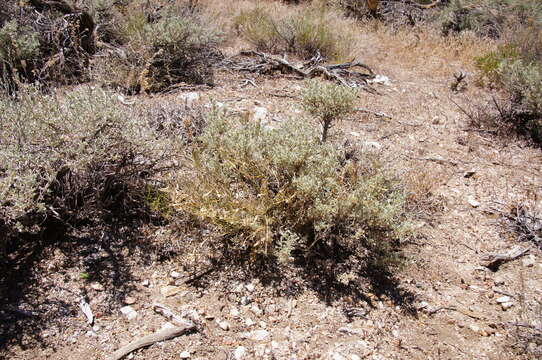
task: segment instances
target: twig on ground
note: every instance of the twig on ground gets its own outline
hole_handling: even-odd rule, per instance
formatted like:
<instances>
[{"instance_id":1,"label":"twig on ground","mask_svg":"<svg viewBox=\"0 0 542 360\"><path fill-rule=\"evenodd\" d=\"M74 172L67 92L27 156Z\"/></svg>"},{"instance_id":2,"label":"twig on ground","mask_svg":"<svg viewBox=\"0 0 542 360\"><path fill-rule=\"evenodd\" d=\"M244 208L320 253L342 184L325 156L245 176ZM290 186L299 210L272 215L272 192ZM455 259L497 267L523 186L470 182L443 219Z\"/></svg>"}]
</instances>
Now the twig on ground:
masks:
<instances>
[{"instance_id":1,"label":"twig on ground","mask_svg":"<svg viewBox=\"0 0 542 360\"><path fill-rule=\"evenodd\" d=\"M179 325L184 326L193 326L194 324L190 321L179 316L166 306L159 303L155 303L153 306L153 310L157 313L165 317L169 320L174 322Z\"/></svg>"},{"instance_id":2,"label":"twig on ground","mask_svg":"<svg viewBox=\"0 0 542 360\"><path fill-rule=\"evenodd\" d=\"M501 264L512 261L521 257L528 253L530 250L530 248L525 248L523 249L519 247L515 247L507 253L503 254L488 254L484 256L482 265L494 271L498 270Z\"/></svg>"},{"instance_id":3,"label":"twig on ground","mask_svg":"<svg viewBox=\"0 0 542 360\"><path fill-rule=\"evenodd\" d=\"M340 64L322 65L318 62L309 62L300 67L292 64L283 58L252 50L241 51L239 55L253 57L257 57L260 61L255 61L229 60L224 62L224 66L237 71L244 71L265 74L269 74L278 71L283 74L294 74L298 79L312 78L322 76L327 79L335 81L345 86L354 87L359 87L368 92L374 94L378 94L378 92L368 84L367 80L375 77L374 73L370 67L363 63L352 61ZM368 70L367 74L349 70L356 67Z\"/></svg>"},{"instance_id":4,"label":"twig on ground","mask_svg":"<svg viewBox=\"0 0 542 360\"><path fill-rule=\"evenodd\" d=\"M360 112L371 114L377 117L381 117L391 119L393 118L389 115L385 113L381 112L376 112L368 109L362 108L356 108L355 111Z\"/></svg>"},{"instance_id":5,"label":"twig on ground","mask_svg":"<svg viewBox=\"0 0 542 360\"><path fill-rule=\"evenodd\" d=\"M162 329L152 334L144 336L120 348L107 358L107 360L119 360L136 350L145 347L149 346L155 343L171 339L192 331L196 329L194 324L190 323L190 325L180 326L171 327Z\"/></svg>"}]
</instances>

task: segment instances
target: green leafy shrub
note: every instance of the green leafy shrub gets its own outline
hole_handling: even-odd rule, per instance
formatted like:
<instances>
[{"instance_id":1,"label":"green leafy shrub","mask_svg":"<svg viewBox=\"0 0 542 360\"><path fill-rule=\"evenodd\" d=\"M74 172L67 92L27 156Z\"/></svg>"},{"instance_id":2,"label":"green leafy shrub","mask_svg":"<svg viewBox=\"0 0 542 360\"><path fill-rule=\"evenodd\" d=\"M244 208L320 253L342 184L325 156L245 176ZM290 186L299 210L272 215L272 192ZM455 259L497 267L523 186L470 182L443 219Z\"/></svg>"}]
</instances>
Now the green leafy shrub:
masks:
<instances>
[{"instance_id":1,"label":"green leafy shrub","mask_svg":"<svg viewBox=\"0 0 542 360\"><path fill-rule=\"evenodd\" d=\"M403 211L405 197L399 185L368 159L360 159L360 166L353 160L348 160L344 153L331 144L321 142L317 131L311 126L301 121L290 120L276 130L245 119L230 119L215 114L193 150L193 157L181 175L176 186L170 189L173 207L193 215L214 225L220 230L227 245L253 257L261 256L283 260L296 255L310 256L311 252L338 244L344 249L351 249L365 260L382 264L395 262L397 242L408 233Z\"/></svg>"},{"instance_id":2,"label":"green leafy shrub","mask_svg":"<svg viewBox=\"0 0 542 360\"><path fill-rule=\"evenodd\" d=\"M339 61L348 58L353 50L354 36L350 22L328 8L320 6L313 6L301 9L290 14L281 17L268 8L258 7L241 12L235 20L235 25L239 32L259 50L274 52L289 52L307 58L312 57L318 52L327 59Z\"/></svg>"},{"instance_id":3,"label":"green leafy shrub","mask_svg":"<svg viewBox=\"0 0 542 360\"><path fill-rule=\"evenodd\" d=\"M58 97L43 94L34 89L20 89L16 99L6 95L0 96L0 207L0 224L8 238L17 234L43 232L55 226L75 229L81 224L108 222L115 217L134 217L144 210L144 197L148 187L154 184L153 177L165 167L164 159L169 158L176 147L175 142L157 132L143 120L137 118L106 92L89 88L81 88Z\"/></svg>"},{"instance_id":4,"label":"green leafy shrub","mask_svg":"<svg viewBox=\"0 0 542 360\"><path fill-rule=\"evenodd\" d=\"M321 142L326 141L330 129L335 121L339 120L354 110L354 101L357 96L357 90L345 86L313 80L306 81L306 87L302 92L302 104L303 108L318 119L322 128Z\"/></svg>"}]
</instances>

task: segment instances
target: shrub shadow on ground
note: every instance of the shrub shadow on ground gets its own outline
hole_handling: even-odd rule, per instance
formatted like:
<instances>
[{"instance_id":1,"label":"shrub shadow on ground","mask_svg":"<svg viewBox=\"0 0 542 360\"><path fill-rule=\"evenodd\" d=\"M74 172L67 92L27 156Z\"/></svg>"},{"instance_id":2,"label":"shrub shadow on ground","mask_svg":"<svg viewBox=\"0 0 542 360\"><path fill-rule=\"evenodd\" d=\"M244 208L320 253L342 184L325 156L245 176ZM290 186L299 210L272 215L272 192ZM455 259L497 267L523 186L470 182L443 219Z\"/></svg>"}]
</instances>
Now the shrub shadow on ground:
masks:
<instances>
[{"instance_id":1,"label":"shrub shadow on ground","mask_svg":"<svg viewBox=\"0 0 542 360\"><path fill-rule=\"evenodd\" d=\"M0 354L9 352L12 347L26 348L38 346L47 347L53 346L43 335L43 331L61 331L66 328L66 323L84 323L84 316L79 307L80 300L85 297L88 302L87 291L91 282L96 282L104 286L100 303L95 295L92 308L97 313L117 308L111 304L121 304L124 298L134 290L134 267L149 266L153 257L163 251L147 241L141 234L141 226L145 224L140 221L112 221L107 226L95 227L86 231L79 229L78 234L68 234L67 229L61 226L52 228L40 235L29 235L12 242L1 268L0 285ZM172 254L162 253L163 258ZM74 279L74 273L81 277Z\"/></svg>"}]
</instances>

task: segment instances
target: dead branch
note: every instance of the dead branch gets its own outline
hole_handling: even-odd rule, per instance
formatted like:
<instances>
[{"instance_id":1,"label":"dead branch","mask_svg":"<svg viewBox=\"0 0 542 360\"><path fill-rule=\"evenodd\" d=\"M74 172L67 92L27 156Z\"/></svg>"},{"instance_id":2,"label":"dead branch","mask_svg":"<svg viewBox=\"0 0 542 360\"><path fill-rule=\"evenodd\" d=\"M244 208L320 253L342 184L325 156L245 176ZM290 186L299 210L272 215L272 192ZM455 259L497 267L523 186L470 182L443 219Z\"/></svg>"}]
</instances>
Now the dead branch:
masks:
<instances>
[{"instance_id":1,"label":"dead branch","mask_svg":"<svg viewBox=\"0 0 542 360\"><path fill-rule=\"evenodd\" d=\"M167 328L162 329L152 334L144 336L120 348L107 358L107 360L118 360L138 349L149 346L155 343L171 339L177 337L186 333L192 331L196 328L194 324L191 323L184 326L178 326Z\"/></svg>"},{"instance_id":2,"label":"dead branch","mask_svg":"<svg viewBox=\"0 0 542 360\"><path fill-rule=\"evenodd\" d=\"M368 109L362 108L356 108L355 111L360 112L371 114L377 117L381 117L391 119L393 118L391 116L386 114L387 113L380 112L376 112Z\"/></svg>"},{"instance_id":3,"label":"dead branch","mask_svg":"<svg viewBox=\"0 0 542 360\"><path fill-rule=\"evenodd\" d=\"M163 316L169 320L174 322L179 325L184 326L189 326L187 327L194 326L192 322L181 317L176 314L170 309L164 305L163 305L159 303L155 303L153 306L154 311Z\"/></svg>"},{"instance_id":4,"label":"dead branch","mask_svg":"<svg viewBox=\"0 0 542 360\"><path fill-rule=\"evenodd\" d=\"M363 63L352 61L340 64L320 65L321 61L310 60L301 66L296 66L283 58L252 50L240 51L239 56L252 57L256 57L257 60L230 59L224 62L224 66L235 71L243 71L264 74L269 74L277 71L283 74L290 74L295 76L300 79L322 77L328 80L334 81L344 86L355 87L359 87L373 94L378 94L378 92L368 84L367 80L374 78L375 74L369 66ZM357 67L364 69L369 73L363 73L349 70Z\"/></svg>"},{"instance_id":5,"label":"dead branch","mask_svg":"<svg viewBox=\"0 0 542 360\"><path fill-rule=\"evenodd\" d=\"M495 254L497 253L485 255L482 261L482 265L492 270L496 272L503 263L512 261L521 257L528 253L530 250L530 248L525 248L523 249L519 247L515 247L507 253L503 254Z\"/></svg>"}]
</instances>

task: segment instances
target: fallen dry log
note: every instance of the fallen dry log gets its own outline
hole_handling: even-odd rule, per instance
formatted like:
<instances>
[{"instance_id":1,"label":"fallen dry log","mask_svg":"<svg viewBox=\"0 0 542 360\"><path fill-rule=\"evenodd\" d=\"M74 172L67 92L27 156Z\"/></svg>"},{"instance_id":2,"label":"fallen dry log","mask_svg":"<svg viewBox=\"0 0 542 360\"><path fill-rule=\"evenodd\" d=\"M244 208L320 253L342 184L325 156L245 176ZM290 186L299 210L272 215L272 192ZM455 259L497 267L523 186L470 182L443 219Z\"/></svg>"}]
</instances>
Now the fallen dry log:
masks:
<instances>
[{"instance_id":1,"label":"fallen dry log","mask_svg":"<svg viewBox=\"0 0 542 360\"><path fill-rule=\"evenodd\" d=\"M252 50L241 51L237 57L242 56L252 58L248 60L234 58L230 59L223 64L231 70L249 72L263 74L265 75L277 72L292 75L300 79L320 77L337 82L344 86L357 87L374 94L378 94L378 92L368 84L367 80L373 79L375 75L371 68L364 63L351 61L346 63L326 65L320 65L321 61L315 61L312 59L300 66L295 65L283 58ZM352 71L353 68L361 68L367 71L366 73Z\"/></svg>"}]
</instances>

